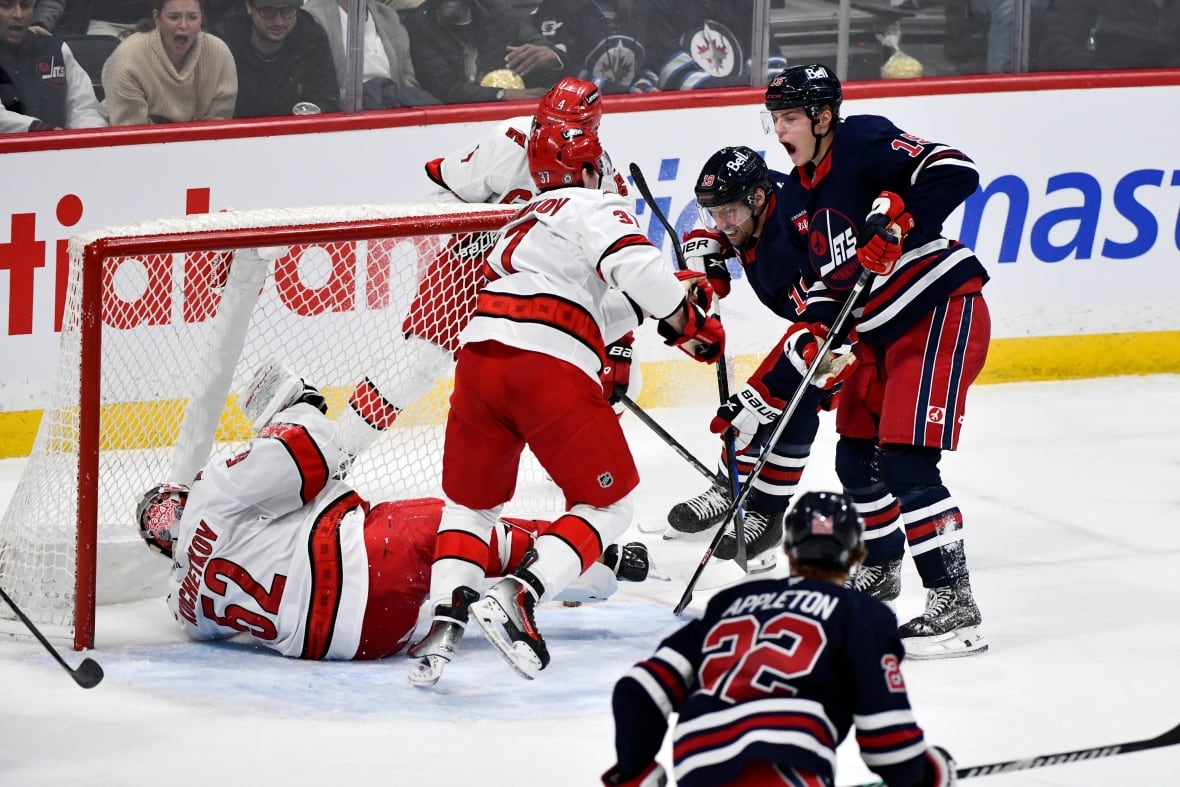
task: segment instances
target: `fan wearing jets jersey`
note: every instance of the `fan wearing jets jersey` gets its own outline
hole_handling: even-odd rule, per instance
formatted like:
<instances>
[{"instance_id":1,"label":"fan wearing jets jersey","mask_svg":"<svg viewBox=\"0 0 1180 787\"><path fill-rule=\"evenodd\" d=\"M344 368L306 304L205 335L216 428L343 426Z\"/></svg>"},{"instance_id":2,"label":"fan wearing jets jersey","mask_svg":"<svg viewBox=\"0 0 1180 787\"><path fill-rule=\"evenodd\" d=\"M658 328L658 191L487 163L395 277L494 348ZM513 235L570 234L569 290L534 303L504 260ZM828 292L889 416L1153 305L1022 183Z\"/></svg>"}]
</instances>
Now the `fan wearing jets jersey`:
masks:
<instances>
[{"instance_id":1,"label":"fan wearing jets jersey","mask_svg":"<svg viewBox=\"0 0 1180 787\"><path fill-rule=\"evenodd\" d=\"M489 280L479 292L475 314L461 335L444 446L442 483L447 502L440 525L430 592L435 621L427 637L411 647L411 681L423 685L436 683L470 617L520 675L531 679L549 663L548 649L534 619L534 607L567 587L631 523L638 472L615 413L604 396L598 376L606 361L606 345L653 317L660 336L698 361L715 363L723 351L724 332L718 319L706 316L707 294L678 280L643 233L627 201L604 189L603 152L595 132L568 123L538 126L529 140L528 163L539 192L507 225L487 260ZM527 445L564 494L568 509L537 540L518 569L492 587L481 602L476 588L486 569L489 537L500 510L513 494L520 454Z\"/></svg>"},{"instance_id":2,"label":"fan wearing jets jersey","mask_svg":"<svg viewBox=\"0 0 1180 787\"><path fill-rule=\"evenodd\" d=\"M377 433L355 420L329 420L322 395L273 362L262 367L241 395L245 413L258 427L257 435L243 453L208 464L191 485L164 484L147 491L136 510L139 532L149 546L172 559L170 609L187 635L201 641L247 635L252 642L291 657L307 659L377 659L399 652L412 636L426 595L443 501L437 498L369 502L341 477L340 468L377 438ZM650 568L645 547L637 542L606 549L603 561L590 566L564 598L576 601L600 600L612 594L619 579L642 581ZM493 521L484 562L490 577L502 576L519 564L538 531L550 525L540 520L506 518Z\"/></svg>"},{"instance_id":3,"label":"fan wearing jets jersey","mask_svg":"<svg viewBox=\"0 0 1180 787\"><path fill-rule=\"evenodd\" d=\"M794 165L779 193L785 223L784 263L798 267L810 281L788 355L805 368L856 282L873 275L852 317L857 362L842 387L837 416L836 472L867 522L868 559L852 582L885 601L899 595L901 561L907 544L927 594L925 613L900 626L903 642L912 658L937 658L983 652L988 646L980 631L981 616L972 591L964 546L963 515L942 479L939 464L944 451L956 450L965 416L967 392L984 365L990 338L990 317L982 291L989 274L970 248L941 234L948 215L978 188L979 174L974 163L958 149L905 132L883 117L868 114L841 118L842 87L828 67L818 64L788 68L770 80L765 93L764 128L775 135Z\"/></svg>"},{"instance_id":4,"label":"fan wearing jets jersey","mask_svg":"<svg viewBox=\"0 0 1180 787\"><path fill-rule=\"evenodd\" d=\"M389 365L373 369L373 382L383 393L384 399L361 412L376 425L387 426L398 413L428 392L442 375L450 370L459 335L474 311L476 293L483 279L483 268L486 236L460 243L452 240L430 263L418 282L418 290L402 326L404 341L396 344ZM554 122L571 123L592 131L598 130L603 111L601 96L594 84L566 76L540 99L535 115L510 118L496 125L490 132L458 150L427 162L424 169L433 186L427 198L431 201L511 205L530 201L538 192L529 172L525 148L529 135L536 126ZM622 177L611 168L604 173L609 186L624 196L627 190Z\"/></svg>"}]
</instances>

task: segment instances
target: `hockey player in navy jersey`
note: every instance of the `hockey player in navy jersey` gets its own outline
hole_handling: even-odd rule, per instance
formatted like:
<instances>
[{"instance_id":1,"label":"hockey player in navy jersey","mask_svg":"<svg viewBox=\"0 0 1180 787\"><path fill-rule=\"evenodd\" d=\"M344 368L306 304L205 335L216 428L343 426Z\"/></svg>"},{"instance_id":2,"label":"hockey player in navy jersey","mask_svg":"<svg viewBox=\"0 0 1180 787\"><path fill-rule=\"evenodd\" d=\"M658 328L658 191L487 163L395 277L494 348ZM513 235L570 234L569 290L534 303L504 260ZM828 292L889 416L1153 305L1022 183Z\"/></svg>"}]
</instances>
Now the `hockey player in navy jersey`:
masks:
<instances>
[{"instance_id":1,"label":"hockey player in navy jersey","mask_svg":"<svg viewBox=\"0 0 1180 787\"><path fill-rule=\"evenodd\" d=\"M970 248L941 234L945 219L979 186L975 163L957 149L907 133L882 116L859 115L841 119L842 88L838 79L823 64L788 68L771 80L765 94L764 127L775 134L795 166L778 194L786 234L782 264L800 268L811 282L800 310L800 323L784 344L784 357L804 371L863 269L875 275L852 318L857 362L843 384L837 415L836 471L866 521L867 564L852 578L857 587L887 601L899 596L901 560L907 543L927 593L925 611L899 628L909 655L915 659L957 656L986 651L964 551L962 515L938 471L942 451L956 449L964 418L967 390L984 365L990 337L990 317L981 291L989 276ZM788 399L791 389L770 393Z\"/></svg>"},{"instance_id":2,"label":"hockey player in navy jersey","mask_svg":"<svg viewBox=\"0 0 1180 787\"><path fill-rule=\"evenodd\" d=\"M946 787L955 783L954 763L945 750L928 745L911 709L901 668L903 651L893 614L881 601L845 586L849 571L865 556L861 521L848 495L812 491L800 496L786 518L785 549L792 567L788 578L750 580L717 592L702 615L663 640L651 657L636 664L617 682L613 694L616 764L603 775L603 784L653 787L666 783L666 775L657 760L672 712L679 715L671 736L675 779L679 787L823 785L835 784L836 749L854 726L863 761L891 787Z\"/></svg>"},{"instance_id":3,"label":"hockey player in navy jersey","mask_svg":"<svg viewBox=\"0 0 1180 787\"><path fill-rule=\"evenodd\" d=\"M703 227L686 234L683 247L690 268L704 272L718 298L729 294L730 284L726 260L736 254L754 294L774 315L794 323L805 298L807 283L789 251L781 248L787 241L778 193L788 178L786 174L769 170L763 158L751 148L741 146L720 148L705 163L694 187ZM820 407L831 407L838 375L830 374L825 388L811 386L774 446L745 501L744 519L752 572L773 568L782 536L782 518L799 483L818 429ZM792 394L803 378L791 363L780 363L782 351L780 340L741 390L731 396L709 427L717 433L734 432L739 480L743 483L786 402L771 390ZM695 497L675 505L668 514L669 534L702 532L717 525L733 500L729 489L716 484ZM736 555L736 541L731 526L713 551L716 558L728 560ZM727 459L723 451L721 476L725 477ZM850 362L851 356L844 355L839 363Z\"/></svg>"}]
</instances>

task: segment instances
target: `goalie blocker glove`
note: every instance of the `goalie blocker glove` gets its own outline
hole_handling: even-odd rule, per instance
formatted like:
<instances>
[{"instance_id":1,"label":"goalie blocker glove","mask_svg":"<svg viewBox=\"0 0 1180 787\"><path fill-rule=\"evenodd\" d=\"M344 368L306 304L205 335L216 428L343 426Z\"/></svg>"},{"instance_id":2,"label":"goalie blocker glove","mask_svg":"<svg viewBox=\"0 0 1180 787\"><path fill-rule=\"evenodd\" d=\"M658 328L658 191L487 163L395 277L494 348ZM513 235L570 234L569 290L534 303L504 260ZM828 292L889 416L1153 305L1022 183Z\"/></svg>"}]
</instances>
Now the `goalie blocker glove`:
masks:
<instances>
[{"instance_id":1,"label":"goalie blocker glove","mask_svg":"<svg viewBox=\"0 0 1180 787\"><path fill-rule=\"evenodd\" d=\"M665 787L667 783L667 775L662 766L656 762L652 762L639 773L628 778L621 776L618 765L613 766L602 775L602 783L608 787Z\"/></svg>"},{"instance_id":2,"label":"goalie blocker glove","mask_svg":"<svg viewBox=\"0 0 1180 787\"><path fill-rule=\"evenodd\" d=\"M686 319L683 327L678 330L667 321L671 318L660 319L657 325L658 332L668 346L675 346L696 360L707 363L715 363L724 351L725 332L721 323L715 316L708 316L697 306L687 300L681 303L681 309L673 314L686 313Z\"/></svg>"},{"instance_id":3,"label":"goalie blocker glove","mask_svg":"<svg viewBox=\"0 0 1180 787\"><path fill-rule=\"evenodd\" d=\"M867 217L857 242L857 257L862 266L867 270L877 275L887 276L892 272L901 255L904 238L915 226L914 217L906 210L903 198L892 192L882 191L874 201L871 211Z\"/></svg>"},{"instance_id":4,"label":"goalie blocker glove","mask_svg":"<svg viewBox=\"0 0 1180 787\"><path fill-rule=\"evenodd\" d=\"M731 291L731 276L726 261L736 255L731 246L720 233L699 228L686 233L683 237L682 251L688 266L691 270L704 273L710 285L718 298L725 298Z\"/></svg>"}]
</instances>

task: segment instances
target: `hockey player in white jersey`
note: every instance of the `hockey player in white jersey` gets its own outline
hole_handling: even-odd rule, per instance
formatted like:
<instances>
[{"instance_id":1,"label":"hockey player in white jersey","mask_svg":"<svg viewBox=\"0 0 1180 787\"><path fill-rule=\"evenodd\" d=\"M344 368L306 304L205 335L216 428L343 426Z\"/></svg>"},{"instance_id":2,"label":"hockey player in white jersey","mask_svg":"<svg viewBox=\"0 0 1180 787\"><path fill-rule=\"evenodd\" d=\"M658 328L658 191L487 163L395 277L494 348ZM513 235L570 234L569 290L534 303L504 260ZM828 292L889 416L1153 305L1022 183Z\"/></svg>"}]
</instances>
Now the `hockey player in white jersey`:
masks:
<instances>
[{"instance_id":1,"label":"hockey player in white jersey","mask_svg":"<svg viewBox=\"0 0 1180 787\"><path fill-rule=\"evenodd\" d=\"M599 380L607 343L637 327L647 316L657 319L660 336L702 362L716 362L722 351L725 333L665 264L624 199L602 189L602 149L595 133L570 123L537 127L528 143L529 166L540 193L509 222L487 259L489 281L479 292L475 314L462 333L444 445L442 484L447 502L439 528L430 594L435 619L428 635L410 648L412 683L432 685L455 650L470 615L519 675L532 679L550 660L533 616L534 607L568 586L631 522L638 472L616 415L604 397ZM493 586L481 602L476 588L485 572L489 541L501 508L513 496L520 454L527 445L562 491L569 507L538 539L516 572Z\"/></svg>"},{"instance_id":2,"label":"hockey player in white jersey","mask_svg":"<svg viewBox=\"0 0 1180 787\"><path fill-rule=\"evenodd\" d=\"M450 241L420 275L417 292L403 323L403 342L397 342L387 365L374 369L373 383L383 391L394 415L427 393L451 366L460 333L474 310L486 249L478 237ZM525 147L534 127L554 122L571 123L596 132L602 117L602 99L595 84L568 76L556 83L540 100L535 114L504 119L485 135L449 154L426 162L425 169L432 186L426 200L441 203L519 204L530 201L538 192L529 171ZM623 196L628 192L622 176L611 169L605 175L612 188ZM380 424L390 414L375 406L372 421Z\"/></svg>"},{"instance_id":3,"label":"hockey player in white jersey","mask_svg":"<svg viewBox=\"0 0 1180 787\"><path fill-rule=\"evenodd\" d=\"M245 634L254 642L290 657L309 659L377 659L399 652L412 636L426 592L443 503L438 497L369 503L340 477L339 466L377 436L353 433L327 417L323 399L316 390L278 366L264 367L243 396L245 413L261 427L245 452L207 465L190 487L164 484L146 492L136 511L140 534L150 546L173 559L168 605L186 634L196 640L218 640ZM597 600L613 592L616 577L636 581L647 577L647 549L637 542L613 550L587 574L573 600ZM519 562L545 521L510 518L496 520L485 558L490 577L502 576Z\"/></svg>"}]
</instances>

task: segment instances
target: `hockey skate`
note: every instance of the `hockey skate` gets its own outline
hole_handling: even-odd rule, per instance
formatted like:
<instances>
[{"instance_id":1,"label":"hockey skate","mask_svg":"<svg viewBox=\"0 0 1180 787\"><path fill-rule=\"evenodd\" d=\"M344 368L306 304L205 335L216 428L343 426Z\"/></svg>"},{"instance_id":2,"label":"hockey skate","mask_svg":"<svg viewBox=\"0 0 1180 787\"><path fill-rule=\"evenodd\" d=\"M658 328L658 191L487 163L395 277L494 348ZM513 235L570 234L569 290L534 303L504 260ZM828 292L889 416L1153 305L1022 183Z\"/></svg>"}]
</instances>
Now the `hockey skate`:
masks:
<instances>
[{"instance_id":1,"label":"hockey skate","mask_svg":"<svg viewBox=\"0 0 1180 787\"><path fill-rule=\"evenodd\" d=\"M845 586L869 595L889 605L892 610L894 600L900 595L901 585L901 557L878 565L861 565L847 581Z\"/></svg>"},{"instance_id":2,"label":"hockey skate","mask_svg":"<svg viewBox=\"0 0 1180 787\"><path fill-rule=\"evenodd\" d=\"M483 599L470 606L472 619L512 668L523 678L531 680L548 665L550 659L545 642L535 623L534 611L537 601L544 593L539 581L526 567L536 560L536 552L530 548L520 568L491 587Z\"/></svg>"},{"instance_id":3,"label":"hockey skate","mask_svg":"<svg viewBox=\"0 0 1180 787\"><path fill-rule=\"evenodd\" d=\"M325 413L327 409L325 401L317 389L306 384L303 379L290 372L277 360L272 359L260 365L238 396L238 403L245 417L253 423L256 431L268 425L277 413L303 399Z\"/></svg>"},{"instance_id":4,"label":"hockey skate","mask_svg":"<svg viewBox=\"0 0 1180 787\"><path fill-rule=\"evenodd\" d=\"M451 605L440 605L436 607L430 630L424 638L410 647L407 654L411 661L408 679L413 686L426 687L436 685L446 664L454 657L462 637L469 614L470 605L479 598L478 593L469 587L461 586L454 590Z\"/></svg>"},{"instance_id":5,"label":"hockey skate","mask_svg":"<svg viewBox=\"0 0 1180 787\"><path fill-rule=\"evenodd\" d=\"M663 536L667 539L675 538L681 534L694 534L708 530L720 524L733 499L729 490L719 485L714 484L706 491L694 497L673 506L667 517L669 527Z\"/></svg>"},{"instance_id":6,"label":"hockey skate","mask_svg":"<svg viewBox=\"0 0 1180 787\"><path fill-rule=\"evenodd\" d=\"M928 589L924 613L898 628L907 657L916 660L958 657L985 652L989 646L980 631L981 615L972 595L969 579L965 577L954 581L951 585Z\"/></svg>"},{"instance_id":7,"label":"hockey skate","mask_svg":"<svg viewBox=\"0 0 1180 787\"><path fill-rule=\"evenodd\" d=\"M784 538L784 513L768 515L747 510L743 518L748 560L748 573L759 573L771 569L777 564L777 548ZM712 556L720 560L734 560L737 554L737 539L731 524L718 543Z\"/></svg>"}]
</instances>

